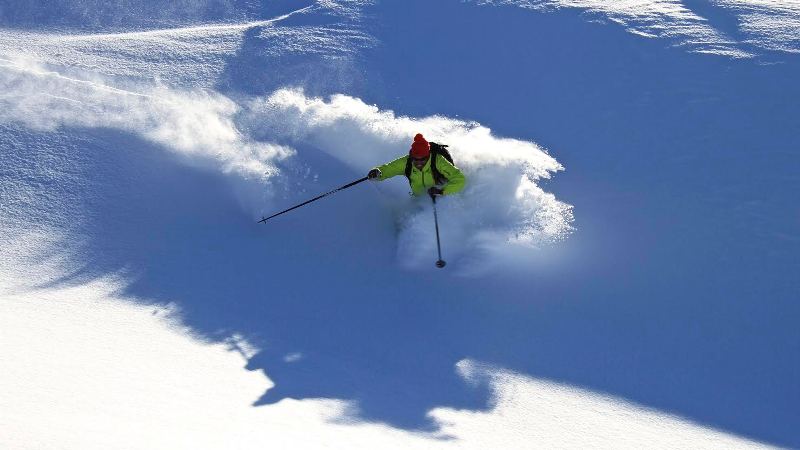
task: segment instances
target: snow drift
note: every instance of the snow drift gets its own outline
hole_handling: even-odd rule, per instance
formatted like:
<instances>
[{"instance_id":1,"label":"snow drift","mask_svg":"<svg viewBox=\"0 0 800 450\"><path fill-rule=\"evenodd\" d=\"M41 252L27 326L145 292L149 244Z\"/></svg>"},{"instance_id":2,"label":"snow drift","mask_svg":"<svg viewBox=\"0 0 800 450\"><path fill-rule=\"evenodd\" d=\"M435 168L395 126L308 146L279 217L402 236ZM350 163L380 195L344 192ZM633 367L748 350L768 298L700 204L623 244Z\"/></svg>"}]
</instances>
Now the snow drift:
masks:
<instances>
[{"instance_id":1,"label":"snow drift","mask_svg":"<svg viewBox=\"0 0 800 450\"><path fill-rule=\"evenodd\" d=\"M794 53L800 52L800 5L795 1L753 0L717 0L712 2L714 6L733 13L738 23L735 33L716 26L716 21L697 12L691 4L678 0L642 0L619 2L611 2L599 0L473 0L477 5L492 6L513 6L525 9L544 11L571 8L583 10L593 19L602 18L623 27L629 32L643 37L667 39L694 52L741 58L753 57L767 50Z\"/></svg>"}]
</instances>

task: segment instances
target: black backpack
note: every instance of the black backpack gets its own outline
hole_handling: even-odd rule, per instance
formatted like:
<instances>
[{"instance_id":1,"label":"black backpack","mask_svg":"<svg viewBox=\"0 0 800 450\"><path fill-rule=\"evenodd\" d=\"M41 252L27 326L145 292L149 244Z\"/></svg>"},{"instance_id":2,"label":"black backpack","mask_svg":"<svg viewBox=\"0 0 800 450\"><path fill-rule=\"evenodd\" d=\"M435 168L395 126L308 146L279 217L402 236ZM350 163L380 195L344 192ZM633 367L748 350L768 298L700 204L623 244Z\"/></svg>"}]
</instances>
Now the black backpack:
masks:
<instances>
[{"instance_id":1,"label":"black backpack","mask_svg":"<svg viewBox=\"0 0 800 450\"><path fill-rule=\"evenodd\" d=\"M438 185L448 180L441 172L439 172L436 166L436 155L440 154L449 162L454 165L453 159L450 153L447 149L448 145L435 143L436 142L429 142L430 146L431 160L431 168L434 178L435 183ZM405 175L410 182L410 177L412 169L412 160L410 156L407 159L405 170Z\"/></svg>"}]
</instances>

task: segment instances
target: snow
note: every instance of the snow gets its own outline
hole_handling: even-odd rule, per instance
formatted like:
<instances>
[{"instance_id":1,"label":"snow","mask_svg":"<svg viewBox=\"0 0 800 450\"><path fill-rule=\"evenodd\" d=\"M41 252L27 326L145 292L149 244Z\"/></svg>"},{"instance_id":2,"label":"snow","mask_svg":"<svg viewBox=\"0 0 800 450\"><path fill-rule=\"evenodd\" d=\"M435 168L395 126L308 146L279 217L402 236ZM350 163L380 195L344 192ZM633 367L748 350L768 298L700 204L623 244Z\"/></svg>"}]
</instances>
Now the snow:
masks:
<instances>
[{"instance_id":1,"label":"snow","mask_svg":"<svg viewBox=\"0 0 800 450\"><path fill-rule=\"evenodd\" d=\"M796 1L565 1L379 2L360 0L153 3L55 0L0 7L0 367L0 448L643 448L756 448L800 445L797 424L798 280L797 177L798 5ZM403 154L415 132L448 144L469 181L464 193L437 202L446 269L434 269L436 249L430 200L409 198L405 179L363 183L262 225L255 220L363 176L370 168Z\"/></svg>"},{"instance_id":2,"label":"snow","mask_svg":"<svg viewBox=\"0 0 800 450\"><path fill-rule=\"evenodd\" d=\"M792 53L800 53L800 3L795 0L782 1L768 0L722 0L715 3L725 8L735 11L739 18L740 28L748 36L748 40L767 49Z\"/></svg>"},{"instance_id":3,"label":"snow","mask_svg":"<svg viewBox=\"0 0 800 450\"><path fill-rule=\"evenodd\" d=\"M439 407L428 412L441 429L432 433L411 432L357 420L357 405L344 400L285 400L268 408L251 406L254 398L275 385L261 373L242 369L254 350L238 337L219 343L205 341L180 324L180 312L175 305L152 306L124 296L124 277L111 275L80 284L38 287L12 281L29 279L33 271L41 277L59 277L60 265L50 261L42 265L31 264L20 273L2 273L0 312L0 347L5 369L0 377L0 425L3 448L19 449L73 448L90 449L258 448L265 446L316 448L450 449L570 447L635 447L646 442L649 446L676 448L767 448L752 441L733 436L615 398L463 360L455 368L469 384L488 383L494 392L493 407L484 413ZM15 257L53 251L41 243L53 235L48 233L42 236L17 235L18 248L5 248L0 255L4 268L21 266ZM302 355L290 354L286 362L298 361Z\"/></svg>"},{"instance_id":4,"label":"snow","mask_svg":"<svg viewBox=\"0 0 800 450\"><path fill-rule=\"evenodd\" d=\"M541 179L549 179L552 173L563 170L562 166L543 149L534 143L492 136L491 130L479 124L437 116L417 119L397 116L391 111L383 111L358 99L342 95L335 95L327 102L319 98L309 98L298 90L279 90L266 99L258 99L249 104L246 122L255 130L259 125L268 131L268 137L284 142L311 144L359 174L376 165L374 161L390 161L397 157L397 148L406 147L406 137L420 131L431 140L445 142L457 149L454 158L471 180L464 197L456 202L446 202L441 205L450 222L446 243L451 255L473 254L481 248L504 248L508 241L535 247L563 239L571 230L572 216L571 207L542 190L535 182ZM406 215L399 239L398 259L411 267L424 264L422 255L429 255L433 248L429 246L426 252L420 252L417 236L425 234L430 227L430 209ZM409 190L405 183L390 182L381 185L395 197L400 197ZM491 209L484 208L489 202L493 204ZM361 144L353 147L353 141Z\"/></svg>"},{"instance_id":5,"label":"snow","mask_svg":"<svg viewBox=\"0 0 800 450\"><path fill-rule=\"evenodd\" d=\"M736 16L738 32L732 35L716 27L714 21L693 11L695 5L678 0L634 0L609 2L597 0L476 0L475 4L490 6L513 6L526 9L543 10L565 8L578 8L605 18L632 33L643 37L670 39L697 52L740 58L752 57L762 50L772 50L796 53L800 50L799 33L800 7L797 1L755 0L716 0L711 3L723 10L729 10Z\"/></svg>"},{"instance_id":6,"label":"snow","mask_svg":"<svg viewBox=\"0 0 800 450\"><path fill-rule=\"evenodd\" d=\"M616 24L623 26L631 33L648 38L669 38L702 51L732 57L746 57L751 56L748 52L738 49L731 38L708 24L706 19L696 14L679 0L640 0L609 2L598 0L500 0L477 1L481 5L510 5L528 9L569 8L580 8L604 17Z\"/></svg>"}]
</instances>

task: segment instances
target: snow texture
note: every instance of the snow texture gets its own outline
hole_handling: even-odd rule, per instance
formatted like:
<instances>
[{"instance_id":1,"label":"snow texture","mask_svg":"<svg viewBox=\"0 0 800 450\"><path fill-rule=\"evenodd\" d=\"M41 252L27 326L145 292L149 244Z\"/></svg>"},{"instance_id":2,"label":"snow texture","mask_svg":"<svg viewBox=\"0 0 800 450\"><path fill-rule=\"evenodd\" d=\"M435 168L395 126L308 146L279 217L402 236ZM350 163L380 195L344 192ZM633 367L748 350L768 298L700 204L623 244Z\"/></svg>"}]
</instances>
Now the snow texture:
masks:
<instances>
[{"instance_id":1,"label":"snow texture","mask_svg":"<svg viewBox=\"0 0 800 450\"><path fill-rule=\"evenodd\" d=\"M631 33L649 38L661 38L668 39L695 52L721 55L736 58L754 57L757 51L770 50L797 53L800 49L800 4L795 0L784 1L768 0L719 0L711 2L723 10L728 10L734 14L738 23L736 33L730 34L716 27L714 21L694 11L690 3L677 0L635 0L610 2L599 0L476 0L475 4L490 6L514 6L526 9L547 11L563 8L577 8L585 11L592 17L601 17L621 26Z\"/></svg>"},{"instance_id":2,"label":"snow texture","mask_svg":"<svg viewBox=\"0 0 800 450\"><path fill-rule=\"evenodd\" d=\"M797 202L800 6L797 1L717 0L703 4L683 1L483 0L457 2L340 0L294 1L187 0L166 4L148 1L54 0L0 5L0 366L0 448L103 448L751 448L800 446L796 427L799 371ZM446 268L436 270L432 207L429 198L410 198L404 177L361 184L262 225L257 219L364 176L370 168L402 155L416 132L448 145L469 182L464 192L437 202Z\"/></svg>"},{"instance_id":3,"label":"snow texture","mask_svg":"<svg viewBox=\"0 0 800 450\"><path fill-rule=\"evenodd\" d=\"M47 258L40 265L29 260L49 252L53 233L25 233L0 251L4 269L0 276L0 353L7 362L0 380L0 424L3 447L16 449L67 448L96 449L121 448L177 449L257 448L262 446L318 448L457 449L567 447L634 447L646 442L649 446L669 448L768 448L751 441L731 436L623 400L463 360L454 368L470 384L489 384L494 394L492 409L481 413L440 407L427 413L441 428L434 433L416 433L357 420L357 405L343 400L287 400L269 408L249 406L253 398L275 385L261 373L241 369L256 350L236 335L219 344L202 340L180 323L180 313L176 306L146 306L122 295L124 278L111 275L79 285L38 287L23 282L34 272L43 283L62 275L63 263ZM7 272L9 267L27 267L22 272ZM287 357L290 362L301 358L295 354Z\"/></svg>"}]
</instances>

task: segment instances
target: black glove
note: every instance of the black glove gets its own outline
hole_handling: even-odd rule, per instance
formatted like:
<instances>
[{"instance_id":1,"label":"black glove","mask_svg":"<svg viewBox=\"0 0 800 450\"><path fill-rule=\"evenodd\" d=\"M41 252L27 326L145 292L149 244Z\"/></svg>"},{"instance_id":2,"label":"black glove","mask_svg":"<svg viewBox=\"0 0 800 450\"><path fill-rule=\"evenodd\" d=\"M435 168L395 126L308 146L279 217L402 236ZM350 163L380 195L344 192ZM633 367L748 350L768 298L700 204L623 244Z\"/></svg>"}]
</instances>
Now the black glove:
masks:
<instances>
[{"instance_id":1,"label":"black glove","mask_svg":"<svg viewBox=\"0 0 800 450\"><path fill-rule=\"evenodd\" d=\"M442 195L443 195L443 190L440 188L434 186L428 189L428 192L431 197Z\"/></svg>"},{"instance_id":2,"label":"black glove","mask_svg":"<svg viewBox=\"0 0 800 450\"><path fill-rule=\"evenodd\" d=\"M370 179L376 179L380 177L381 175L381 171L377 168L372 168L368 173L367 177Z\"/></svg>"}]
</instances>

